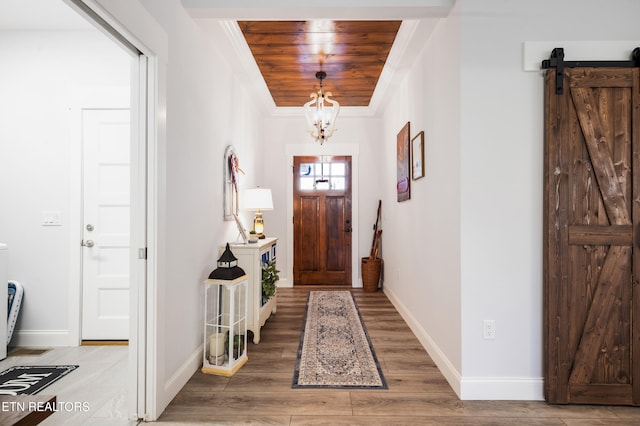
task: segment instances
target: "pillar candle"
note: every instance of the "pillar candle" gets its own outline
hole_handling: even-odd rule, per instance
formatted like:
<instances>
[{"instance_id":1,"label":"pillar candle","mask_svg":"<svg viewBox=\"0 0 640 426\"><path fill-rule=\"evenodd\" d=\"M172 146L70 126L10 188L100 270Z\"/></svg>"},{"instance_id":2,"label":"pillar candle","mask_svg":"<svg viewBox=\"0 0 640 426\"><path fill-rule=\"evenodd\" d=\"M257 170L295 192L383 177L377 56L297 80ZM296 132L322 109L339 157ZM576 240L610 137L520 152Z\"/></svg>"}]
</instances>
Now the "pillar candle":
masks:
<instances>
[{"instance_id":1,"label":"pillar candle","mask_svg":"<svg viewBox=\"0 0 640 426\"><path fill-rule=\"evenodd\" d=\"M210 338L210 356L219 356L224 354L225 348L225 335L222 333L214 333Z\"/></svg>"}]
</instances>

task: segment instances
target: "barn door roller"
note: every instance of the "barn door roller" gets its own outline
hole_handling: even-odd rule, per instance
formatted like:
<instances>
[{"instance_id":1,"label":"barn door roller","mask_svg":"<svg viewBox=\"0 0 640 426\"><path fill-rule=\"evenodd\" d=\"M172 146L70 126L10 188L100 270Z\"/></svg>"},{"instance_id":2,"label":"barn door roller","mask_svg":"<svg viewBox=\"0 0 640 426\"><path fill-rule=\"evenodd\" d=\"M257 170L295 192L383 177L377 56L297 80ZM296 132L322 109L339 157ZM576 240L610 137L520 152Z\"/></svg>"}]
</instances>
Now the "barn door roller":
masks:
<instances>
[{"instance_id":1,"label":"barn door roller","mask_svg":"<svg viewBox=\"0 0 640 426\"><path fill-rule=\"evenodd\" d=\"M636 47L632 52L630 60L624 61L564 61L564 48L554 48L551 53L550 59L542 61L542 69L556 68L556 94L563 94L564 68L589 67L598 68L602 68L606 67L611 68L625 68L640 67L640 47Z\"/></svg>"}]
</instances>

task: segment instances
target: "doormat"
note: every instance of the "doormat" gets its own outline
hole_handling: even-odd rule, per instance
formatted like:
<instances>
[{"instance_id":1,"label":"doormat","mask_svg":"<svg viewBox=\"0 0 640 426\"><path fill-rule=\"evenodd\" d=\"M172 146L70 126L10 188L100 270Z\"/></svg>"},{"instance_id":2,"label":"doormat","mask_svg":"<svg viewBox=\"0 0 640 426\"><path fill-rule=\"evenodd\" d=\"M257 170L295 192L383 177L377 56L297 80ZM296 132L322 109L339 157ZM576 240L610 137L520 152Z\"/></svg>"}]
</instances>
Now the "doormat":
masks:
<instances>
[{"instance_id":1,"label":"doormat","mask_svg":"<svg viewBox=\"0 0 640 426\"><path fill-rule=\"evenodd\" d=\"M338 388L361 389L387 389L387 385L352 294L348 291L311 291L308 298L303 328L298 351L292 386L294 388Z\"/></svg>"},{"instance_id":2,"label":"doormat","mask_svg":"<svg viewBox=\"0 0 640 426\"><path fill-rule=\"evenodd\" d=\"M58 366L14 366L0 373L0 395L17 395L26 394L31 395L39 392L77 368L77 365L62 365Z\"/></svg>"}]
</instances>

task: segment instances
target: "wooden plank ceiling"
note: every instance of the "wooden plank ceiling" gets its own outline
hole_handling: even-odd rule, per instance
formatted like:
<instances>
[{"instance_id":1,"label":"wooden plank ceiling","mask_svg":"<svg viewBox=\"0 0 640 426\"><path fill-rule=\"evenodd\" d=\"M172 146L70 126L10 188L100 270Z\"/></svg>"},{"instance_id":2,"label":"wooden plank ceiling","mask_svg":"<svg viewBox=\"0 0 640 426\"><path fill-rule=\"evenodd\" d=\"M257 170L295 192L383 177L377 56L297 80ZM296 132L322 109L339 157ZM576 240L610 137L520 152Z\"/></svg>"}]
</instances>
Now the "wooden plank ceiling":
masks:
<instances>
[{"instance_id":1,"label":"wooden plank ceiling","mask_svg":"<svg viewBox=\"0 0 640 426\"><path fill-rule=\"evenodd\" d=\"M324 92L332 92L332 98L338 101L341 106L368 106L380 75L402 21L324 21L239 21L238 23L276 105L280 107L301 106L310 100L309 93L318 91L319 85L315 75L320 70L327 72L327 76L323 83Z\"/></svg>"}]
</instances>

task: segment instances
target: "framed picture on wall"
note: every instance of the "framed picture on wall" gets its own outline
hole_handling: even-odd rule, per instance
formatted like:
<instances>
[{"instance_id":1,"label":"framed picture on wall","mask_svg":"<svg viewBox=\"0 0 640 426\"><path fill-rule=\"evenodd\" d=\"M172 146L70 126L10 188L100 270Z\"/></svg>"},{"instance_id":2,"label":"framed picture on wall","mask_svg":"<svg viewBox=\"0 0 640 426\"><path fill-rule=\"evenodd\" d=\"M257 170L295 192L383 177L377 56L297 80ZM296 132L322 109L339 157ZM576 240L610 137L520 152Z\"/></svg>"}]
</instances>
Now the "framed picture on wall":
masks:
<instances>
[{"instance_id":1,"label":"framed picture on wall","mask_svg":"<svg viewBox=\"0 0 640 426\"><path fill-rule=\"evenodd\" d=\"M411 152L412 174L412 179L416 180L425 176L424 161L424 131L421 131L412 139L411 144Z\"/></svg>"},{"instance_id":2,"label":"framed picture on wall","mask_svg":"<svg viewBox=\"0 0 640 426\"><path fill-rule=\"evenodd\" d=\"M410 176L411 170L409 144L410 144L410 124L408 121L397 135L397 201L400 202L405 201L410 199Z\"/></svg>"}]
</instances>

